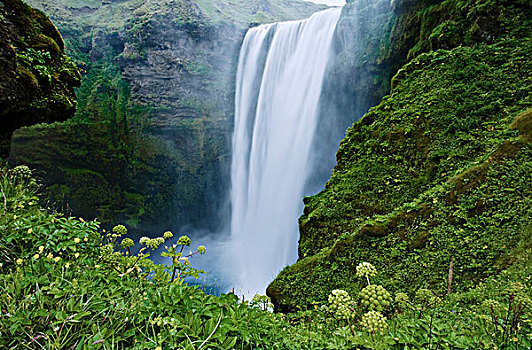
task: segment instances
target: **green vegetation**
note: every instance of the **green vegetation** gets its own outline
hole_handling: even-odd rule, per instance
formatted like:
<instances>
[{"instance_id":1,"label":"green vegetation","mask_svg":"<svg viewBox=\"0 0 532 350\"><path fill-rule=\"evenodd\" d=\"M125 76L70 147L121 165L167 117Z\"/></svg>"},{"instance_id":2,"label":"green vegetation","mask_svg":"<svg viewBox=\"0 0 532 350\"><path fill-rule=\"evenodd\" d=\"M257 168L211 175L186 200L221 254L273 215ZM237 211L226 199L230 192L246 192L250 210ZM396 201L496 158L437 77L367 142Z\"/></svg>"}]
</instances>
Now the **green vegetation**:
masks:
<instances>
[{"instance_id":1,"label":"green vegetation","mask_svg":"<svg viewBox=\"0 0 532 350\"><path fill-rule=\"evenodd\" d=\"M197 0L199 6L212 23L220 24L224 22L229 23L235 23L241 26L248 26L250 22L254 24L269 23L307 17L314 12L319 10L320 6L303 1L299 1L273 0L269 1L257 0ZM325 9L325 6L320 7Z\"/></svg>"},{"instance_id":2,"label":"green vegetation","mask_svg":"<svg viewBox=\"0 0 532 350\"><path fill-rule=\"evenodd\" d=\"M442 35L443 27L437 22L450 13L462 25L444 27L458 32L457 37L464 38L461 31L472 23L490 28L496 24L498 35L462 42L471 46L440 48L433 44L435 50L417 54L394 76L392 93L350 128L337 153L338 164L322 193L305 199L304 215L300 219L299 262L286 268L269 287L268 294L280 311L289 311L311 308L314 304L326 301L330 290L341 288L356 296L362 288L355 281L355 266L360 261L369 261L381 272L376 282L388 291L403 292L412 298L418 289L430 289L440 297L447 291L449 264L454 266L453 292L464 291L499 273L524 257L523 245L529 246L531 241L532 147L530 136L532 65L528 58L532 52L531 3L504 4L487 1L448 1L420 9L423 30L419 39L424 43L432 27Z\"/></svg>"},{"instance_id":3,"label":"green vegetation","mask_svg":"<svg viewBox=\"0 0 532 350\"><path fill-rule=\"evenodd\" d=\"M183 235L173 243L169 230L156 238L143 237L135 249L124 225L107 234L96 222L62 215L40 206L37 182L26 166L0 169L0 348L139 349L396 349L419 348L457 349L532 348L532 218L529 211L532 206L532 8L529 1L447 0L423 2L395 22L389 43L383 43L383 53L404 35L414 39L408 62L392 80L392 93L350 128L338 151L338 163L324 191L305 200L305 212L301 218L300 261L284 270L267 290L277 310L293 314L271 314L269 299L262 295L242 304L235 295L211 296L185 284L184 278L200 274L191 263L207 249L201 246L186 256L191 239ZM226 110L208 116L214 105L192 95L154 108L157 94L145 95L147 103L135 103L121 64L145 61L162 23L161 1L73 2L67 11L60 1L49 9L67 22L81 12L88 21L100 20L102 32L87 29L96 22L66 25L69 46L79 63L86 62L86 82L78 91L80 106L76 119L60 124L35 126L15 133L17 160L34 159L37 166L61 153L63 162L47 169L46 177L55 179L53 199L69 211L68 197L81 204L74 212L99 216L108 223L120 221L136 226L142 216L164 223L162 209L185 216L186 209L207 201L201 195L209 185L191 180L212 170L206 155L223 150L223 141L212 134ZM268 21L267 2L248 2L249 8L233 0L201 3L198 9L183 1L173 8L172 24L187 31L186 40L206 38L228 17L257 5L255 17ZM37 88L57 78L47 64L63 63L73 79L72 62L52 57L63 44L52 31L14 52L18 74ZM211 84L216 67L200 52L177 61L185 75ZM31 107L67 106L64 95L51 93L34 98ZM159 123L177 128L175 141L156 134ZM154 264L148 256L165 243L166 264ZM134 38L123 54L121 28ZM179 108L182 118L164 124L173 107ZM378 76L379 87L387 78ZM87 41L96 45L87 51Z\"/></svg>"},{"instance_id":4,"label":"green vegetation","mask_svg":"<svg viewBox=\"0 0 532 350\"><path fill-rule=\"evenodd\" d=\"M269 299L258 295L250 302L238 303L238 297L232 294L213 296L185 284L182 278L197 275L199 271L192 268L193 255L206 253L205 247L200 246L195 253L182 254L184 248L192 243L185 235L172 242L173 234L168 231L155 238L142 237L139 242L140 252L133 252L134 241L127 237L127 228L119 224L108 234L95 222L57 214L39 206L36 192L39 186L25 165L13 169L1 168L0 173L0 254L3 260L0 269L0 347L13 349L34 348L57 349L192 349L344 349L361 348L374 349L439 348L443 349L502 348L529 348L531 344L532 320L532 304L530 300L531 248L522 245L520 258L497 278L490 278L464 293L453 293L444 298L436 298L432 290L420 289L412 300L403 293L393 293L395 300L374 298L373 293L349 294L344 290L327 291L330 296L327 301L308 311L287 315L269 313ZM379 271L369 263L361 263L355 282L361 286L376 286L369 281L378 278ZM164 254L172 262L168 265L157 265L147 258L162 244L168 245ZM366 301L377 302L384 307L373 311Z\"/></svg>"},{"instance_id":5,"label":"green vegetation","mask_svg":"<svg viewBox=\"0 0 532 350\"><path fill-rule=\"evenodd\" d=\"M165 241L170 242L173 235L166 231L161 238L141 238L141 251L135 255L131 254L132 240L123 237L127 231L123 225L116 226L112 233L107 234L98 227L98 223L52 213L38 206L35 194L37 184L27 167L22 166L11 170L1 169L0 188L4 204L0 226L0 252L3 262L0 268L0 301L2 316L0 320L0 345L5 348L42 347L49 349L81 348L88 349L133 348L137 349L174 348L195 349L203 347L227 349L239 344L241 348L253 349L255 345L269 341L276 333L263 326L271 323L273 327L279 327L279 318L258 309L250 308L245 304L237 304L237 297L233 295L215 297L183 284L183 276L198 274L189 264L190 254L186 256L173 249L190 245L190 239L182 237L169 247L167 255L180 275L171 275L163 271L169 266L153 264L148 258L149 252ZM205 248L200 246L197 252L205 254Z\"/></svg>"},{"instance_id":6,"label":"green vegetation","mask_svg":"<svg viewBox=\"0 0 532 350\"><path fill-rule=\"evenodd\" d=\"M20 0L4 0L0 8L0 30L2 34L0 40L0 53L3 58L0 63L0 157L4 158L8 156L10 148L9 141L14 130L21 127L41 122L52 122L66 119L74 115L76 105L73 88L79 85L81 77L75 65L63 52L64 43L56 28L43 13L30 7Z\"/></svg>"},{"instance_id":7,"label":"green vegetation","mask_svg":"<svg viewBox=\"0 0 532 350\"><path fill-rule=\"evenodd\" d=\"M38 51L29 47L26 51L17 54L17 58L22 62L20 63L28 68L33 69L38 73L40 77L44 79L51 84L52 78L50 70L46 64L51 60L51 56L49 52Z\"/></svg>"},{"instance_id":8,"label":"green vegetation","mask_svg":"<svg viewBox=\"0 0 532 350\"><path fill-rule=\"evenodd\" d=\"M47 13L53 18L57 17L74 16L80 11L84 11L84 16L78 17L78 24L96 23L100 22L112 30L123 28L125 23L132 17L138 17L140 21L146 21L171 12L177 23L202 26L211 25L223 25L231 22L245 29L255 18L257 23L263 23L287 20L304 17L324 7L303 1L271 0L270 1L254 0L201 0L194 2L179 0L134 0L110 1L109 5L101 1L60 0L52 2L45 0L29 0L30 4L39 8L46 6Z\"/></svg>"}]
</instances>

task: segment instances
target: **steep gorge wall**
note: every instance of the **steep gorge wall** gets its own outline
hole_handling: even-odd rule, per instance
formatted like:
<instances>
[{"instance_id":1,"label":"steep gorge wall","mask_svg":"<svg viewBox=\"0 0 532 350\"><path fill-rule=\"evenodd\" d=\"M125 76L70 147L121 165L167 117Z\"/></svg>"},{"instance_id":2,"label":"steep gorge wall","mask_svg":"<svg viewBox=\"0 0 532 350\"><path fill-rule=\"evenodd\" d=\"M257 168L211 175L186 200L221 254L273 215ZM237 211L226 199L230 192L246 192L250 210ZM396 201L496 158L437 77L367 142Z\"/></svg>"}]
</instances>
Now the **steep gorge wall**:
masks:
<instances>
[{"instance_id":1,"label":"steep gorge wall","mask_svg":"<svg viewBox=\"0 0 532 350\"><path fill-rule=\"evenodd\" d=\"M97 217L105 223L125 221L132 227L140 221L175 227L187 224L200 226L216 213L217 206L223 201L223 169L227 168L231 127L227 92L215 91L214 68L221 74L229 74L235 53L228 54L225 50L236 51L239 39L238 32L221 39L218 33L203 33L203 37L192 38L190 32L171 23L172 18L161 19L157 26L146 23L123 36L98 30L92 37L85 85L78 92L80 104L76 119L67 123L18 130L14 137L11 156L15 161L27 164L40 170L49 185L49 192L57 202L75 214L87 217ZM211 50L211 56L197 59L194 55L207 45L216 45L217 40L224 42L219 51ZM196 71L204 67L205 71Z\"/></svg>"},{"instance_id":2,"label":"steep gorge wall","mask_svg":"<svg viewBox=\"0 0 532 350\"><path fill-rule=\"evenodd\" d=\"M532 171L532 147L530 134L532 66L528 58L532 52L531 4L527 1L495 1L485 0L464 1L445 0L431 3L404 2L408 7L397 8L392 33L409 47L407 64L401 68L391 81L392 93L350 128L337 153L338 164L324 190L316 195L305 199L305 211L300 221L299 261L284 269L267 290L278 310L292 311L325 302L331 290L341 288L355 296L359 290L355 268L360 262L369 261L381 272L374 282L396 292L402 291L412 294L419 288L429 288L440 294L445 289L450 260L454 261L454 290L468 287L511 264L516 250L530 245Z\"/></svg>"},{"instance_id":3,"label":"steep gorge wall","mask_svg":"<svg viewBox=\"0 0 532 350\"><path fill-rule=\"evenodd\" d=\"M96 0L79 4L75 1L32 1L55 18L74 56L87 65L82 87L77 91L79 106L75 119L67 123L18 130L13 139L12 159L41 170L54 201L77 215L97 217L105 223L126 222L141 229L194 227L212 229L219 225L227 208L225 199L230 163L230 140L232 128L234 85L234 75L240 42L249 23L303 16L318 8L312 5L295 2L289 7L276 0L268 7L261 1L243 2L234 9L230 1L121 1L103 5Z\"/></svg>"}]
</instances>

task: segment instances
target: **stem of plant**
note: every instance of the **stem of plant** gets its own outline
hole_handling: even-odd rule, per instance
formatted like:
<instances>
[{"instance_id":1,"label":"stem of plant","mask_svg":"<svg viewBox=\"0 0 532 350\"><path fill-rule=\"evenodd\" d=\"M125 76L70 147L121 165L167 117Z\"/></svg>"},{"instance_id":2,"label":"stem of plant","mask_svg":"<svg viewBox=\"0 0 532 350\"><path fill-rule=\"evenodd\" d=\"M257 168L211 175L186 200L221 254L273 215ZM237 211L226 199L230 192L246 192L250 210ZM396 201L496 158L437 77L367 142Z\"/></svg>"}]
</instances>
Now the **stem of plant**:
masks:
<instances>
[{"instance_id":1,"label":"stem of plant","mask_svg":"<svg viewBox=\"0 0 532 350\"><path fill-rule=\"evenodd\" d=\"M510 295L509 300L509 304L508 311L505 322L505 326L502 338L503 343L503 349L506 344L507 340L506 332L508 331L508 338L509 336L509 326L508 324L512 309L512 302L514 297Z\"/></svg>"},{"instance_id":2,"label":"stem of plant","mask_svg":"<svg viewBox=\"0 0 532 350\"><path fill-rule=\"evenodd\" d=\"M496 327L497 325L498 327L498 322L496 316L495 317L495 312L493 306L493 305L490 306L491 312L492 320Z\"/></svg>"},{"instance_id":3,"label":"stem of plant","mask_svg":"<svg viewBox=\"0 0 532 350\"><path fill-rule=\"evenodd\" d=\"M355 336L353 328L353 325L351 321L352 321L350 317L348 323L349 323L349 327L353 337Z\"/></svg>"},{"instance_id":4,"label":"stem of plant","mask_svg":"<svg viewBox=\"0 0 532 350\"><path fill-rule=\"evenodd\" d=\"M448 288L446 296L449 296L451 292L451 285L453 277L453 267L454 259L452 256L451 258L449 270L448 279Z\"/></svg>"},{"instance_id":5,"label":"stem of plant","mask_svg":"<svg viewBox=\"0 0 532 350\"><path fill-rule=\"evenodd\" d=\"M175 257L173 260L173 268L171 280L170 284L171 283L174 281L175 277L176 269L177 269L175 263Z\"/></svg>"},{"instance_id":6,"label":"stem of plant","mask_svg":"<svg viewBox=\"0 0 532 350\"><path fill-rule=\"evenodd\" d=\"M309 316L308 321L309 325L308 326L308 341L310 341L311 326L312 320L311 316Z\"/></svg>"},{"instance_id":7,"label":"stem of plant","mask_svg":"<svg viewBox=\"0 0 532 350\"><path fill-rule=\"evenodd\" d=\"M3 191L0 188L0 193L2 194L4 201L4 217L7 218L7 199Z\"/></svg>"},{"instance_id":8,"label":"stem of plant","mask_svg":"<svg viewBox=\"0 0 532 350\"><path fill-rule=\"evenodd\" d=\"M433 347L432 346L432 325L433 319L433 315L432 312L430 317L429 332L428 336L429 340L429 348Z\"/></svg>"},{"instance_id":9,"label":"stem of plant","mask_svg":"<svg viewBox=\"0 0 532 350\"><path fill-rule=\"evenodd\" d=\"M175 277L176 269L177 271L175 260L173 260L173 270L170 284L171 283L174 281ZM179 254L181 255L184 249L185 245L182 245ZM178 274L178 278L180 279L180 274ZM179 263L179 261L176 262Z\"/></svg>"}]
</instances>

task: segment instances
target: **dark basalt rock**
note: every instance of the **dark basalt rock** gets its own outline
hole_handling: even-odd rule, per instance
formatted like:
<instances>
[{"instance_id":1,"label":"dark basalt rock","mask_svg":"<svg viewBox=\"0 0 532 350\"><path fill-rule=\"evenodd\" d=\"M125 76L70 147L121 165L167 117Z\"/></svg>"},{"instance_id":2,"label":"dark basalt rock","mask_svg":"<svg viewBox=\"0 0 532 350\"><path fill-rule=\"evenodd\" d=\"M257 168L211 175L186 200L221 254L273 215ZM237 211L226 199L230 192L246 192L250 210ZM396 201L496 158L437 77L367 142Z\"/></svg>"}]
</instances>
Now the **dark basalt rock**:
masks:
<instances>
[{"instance_id":1,"label":"dark basalt rock","mask_svg":"<svg viewBox=\"0 0 532 350\"><path fill-rule=\"evenodd\" d=\"M75 66L63 53L64 43L57 29L44 13L30 7L20 0L0 0L0 158L6 158L9 153L11 134L20 127L44 122L48 123L61 120L66 120L74 115L76 102L73 88L80 84L80 75ZM50 54L38 61L36 56L46 53Z\"/></svg>"}]
</instances>

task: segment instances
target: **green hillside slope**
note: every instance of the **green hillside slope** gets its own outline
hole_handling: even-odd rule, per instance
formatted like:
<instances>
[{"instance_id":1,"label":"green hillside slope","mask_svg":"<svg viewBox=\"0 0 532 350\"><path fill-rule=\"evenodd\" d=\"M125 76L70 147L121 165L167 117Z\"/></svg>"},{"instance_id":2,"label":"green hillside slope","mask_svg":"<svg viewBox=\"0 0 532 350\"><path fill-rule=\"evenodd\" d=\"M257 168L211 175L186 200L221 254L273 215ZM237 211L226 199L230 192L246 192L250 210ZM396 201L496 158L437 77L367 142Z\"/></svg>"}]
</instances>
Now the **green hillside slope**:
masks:
<instances>
[{"instance_id":1,"label":"green hillside slope","mask_svg":"<svg viewBox=\"0 0 532 350\"><path fill-rule=\"evenodd\" d=\"M489 1L445 1L421 10L422 32L418 43L410 52L411 61L393 78L393 92L349 130L337 154L338 163L324 191L305 200L305 210L300 222L299 262L286 268L269 287L268 292L280 310L294 310L324 301L332 289L341 288L357 293L355 266L367 260L383 272L379 283L392 290L413 293L419 288L429 288L440 293L446 290L450 261L454 263L455 280L453 288L460 289L471 286L512 263L513 249L523 242L531 242L525 234L532 224L532 179L531 108L532 74L531 5L525 2L497 4ZM483 20L489 23L488 28L497 30L496 36L474 36L483 30L477 25Z\"/></svg>"}]
</instances>

